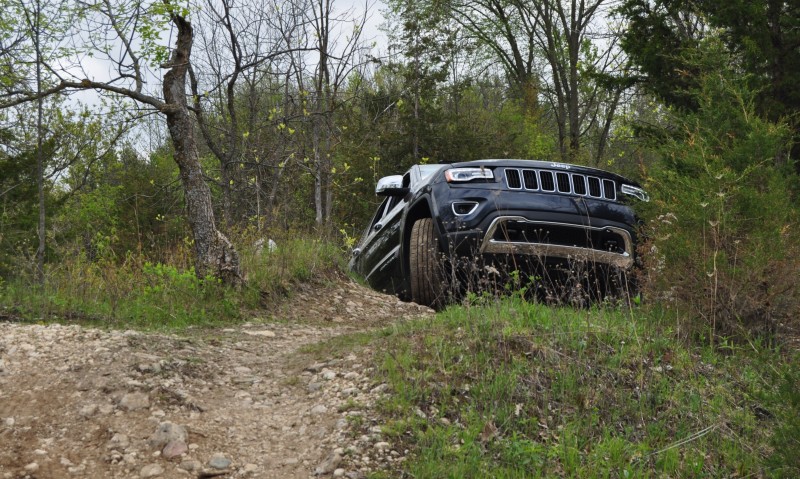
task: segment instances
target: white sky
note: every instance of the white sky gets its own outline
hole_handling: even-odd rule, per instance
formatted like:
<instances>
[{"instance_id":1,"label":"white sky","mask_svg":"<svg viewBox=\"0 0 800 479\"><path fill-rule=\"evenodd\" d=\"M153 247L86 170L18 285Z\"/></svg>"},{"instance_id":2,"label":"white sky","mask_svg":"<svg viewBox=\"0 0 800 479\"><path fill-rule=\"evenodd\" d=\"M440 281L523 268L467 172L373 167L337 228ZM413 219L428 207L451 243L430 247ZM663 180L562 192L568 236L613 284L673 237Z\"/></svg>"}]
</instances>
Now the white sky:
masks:
<instances>
[{"instance_id":1,"label":"white sky","mask_svg":"<svg viewBox=\"0 0 800 479\"><path fill-rule=\"evenodd\" d=\"M386 7L382 0L333 0L334 15L349 11L352 18L361 18L366 8L370 8L361 40L366 44L376 44L372 54L377 56L385 52L388 41L384 32L379 29L384 21L383 12ZM99 57L92 57L84 56L80 61L80 66L68 69L77 79L89 78L98 81L105 81L114 76L113 65ZM99 94L91 90L74 92L71 97L72 101L93 107L100 107L101 103ZM160 98L161 78L164 72L157 69L148 73L146 80L147 88L151 93ZM161 36L165 44L171 39L168 31ZM200 44L196 42L194 48L195 55Z\"/></svg>"}]
</instances>

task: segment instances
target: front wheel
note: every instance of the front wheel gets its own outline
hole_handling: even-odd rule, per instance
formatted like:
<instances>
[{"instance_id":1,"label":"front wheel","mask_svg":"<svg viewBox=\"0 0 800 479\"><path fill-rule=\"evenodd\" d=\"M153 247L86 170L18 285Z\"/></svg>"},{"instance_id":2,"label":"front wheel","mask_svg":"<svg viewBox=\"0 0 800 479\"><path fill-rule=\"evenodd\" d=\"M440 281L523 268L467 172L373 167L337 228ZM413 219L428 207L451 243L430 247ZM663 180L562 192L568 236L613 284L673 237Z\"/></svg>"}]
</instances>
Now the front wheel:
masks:
<instances>
[{"instance_id":1,"label":"front wheel","mask_svg":"<svg viewBox=\"0 0 800 479\"><path fill-rule=\"evenodd\" d=\"M439 243L435 233L433 222L431 218L423 218L416 221L411 229L409 259L411 291L412 301L422 305L429 306L437 309L442 306L444 297L443 266L439 252Z\"/></svg>"}]
</instances>

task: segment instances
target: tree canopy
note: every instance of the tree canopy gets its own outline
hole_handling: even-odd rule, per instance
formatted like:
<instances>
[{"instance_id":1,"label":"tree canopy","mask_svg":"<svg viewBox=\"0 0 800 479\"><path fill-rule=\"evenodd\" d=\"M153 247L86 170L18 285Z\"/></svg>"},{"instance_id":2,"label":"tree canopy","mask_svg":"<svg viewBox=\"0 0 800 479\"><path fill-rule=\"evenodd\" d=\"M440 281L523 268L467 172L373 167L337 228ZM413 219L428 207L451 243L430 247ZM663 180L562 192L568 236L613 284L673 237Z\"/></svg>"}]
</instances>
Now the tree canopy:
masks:
<instances>
[{"instance_id":1,"label":"tree canopy","mask_svg":"<svg viewBox=\"0 0 800 479\"><path fill-rule=\"evenodd\" d=\"M161 257L190 245L195 273L238 283L247 275L239 269L237 242L278 229L353 239L376 205L371 189L379 176L400 173L413 163L442 163L494 157L515 157L566 161L613 169L645 181L664 155L649 139L681 140L679 114L698 114L709 71L741 77L757 116L798 132L798 6L796 2L703 2L691 0L573 0L388 1L384 27L389 43L377 44L364 33L374 5L358 9L333 0L199 0L179 5L171 1L60 3L54 0L0 0L5 11L16 12L0 21L0 144L5 259L33 258L31 223L40 210L46 215L46 260L56 262L77 249L96 259L99 243L119 259L132 250ZM777 167L796 163L789 145L772 160ZM98 91L101 99L81 105L76 92ZM29 182L42 178L38 211ZM114 219L99 223L93 215L105 209ZM92 234L64 227L67 218ZM32 167L41 152L41 175Z\"/></svg>"}]
</instances>

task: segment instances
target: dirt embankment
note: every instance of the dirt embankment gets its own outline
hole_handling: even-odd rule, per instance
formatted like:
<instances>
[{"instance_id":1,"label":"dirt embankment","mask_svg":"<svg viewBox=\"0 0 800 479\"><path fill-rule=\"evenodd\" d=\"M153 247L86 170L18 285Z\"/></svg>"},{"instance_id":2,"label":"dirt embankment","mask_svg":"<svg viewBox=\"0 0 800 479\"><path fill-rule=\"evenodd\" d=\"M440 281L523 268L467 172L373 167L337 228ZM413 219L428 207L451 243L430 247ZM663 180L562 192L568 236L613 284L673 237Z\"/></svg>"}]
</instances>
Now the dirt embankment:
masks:
<instances>
[{"instance_id":1,"label":"dirt embankment","mask_svg":"<svg viewBox=\"0 0 800 479\"><path fill-rule=\"evenodd\" d=\"M224 329L196 331L178 336L126 331L104 331L71 325L32 325L0 321L0 479L86 477L90 478L207 477L301 478L316 476L362 477L371 470L403 461L405 451L397 451L381 436L379 425L370 423L369 409L387 386L374 383L369 374L373 366L370 348L351 348L346 341L327 343L333 337L387 325L394 321L433 314L426 308L404 303L349 282L324 288L308 288L298 293L271 317Z\"/></svg>"}]
</instances>

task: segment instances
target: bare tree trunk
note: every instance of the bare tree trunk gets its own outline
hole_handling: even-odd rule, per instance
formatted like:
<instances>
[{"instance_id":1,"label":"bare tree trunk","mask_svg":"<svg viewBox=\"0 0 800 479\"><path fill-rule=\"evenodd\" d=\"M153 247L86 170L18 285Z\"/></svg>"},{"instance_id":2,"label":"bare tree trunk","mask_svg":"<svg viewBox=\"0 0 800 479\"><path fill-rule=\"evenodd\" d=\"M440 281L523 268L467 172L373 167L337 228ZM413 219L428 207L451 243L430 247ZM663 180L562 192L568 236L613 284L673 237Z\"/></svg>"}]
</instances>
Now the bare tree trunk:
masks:
<instances>
[{"instance_id":1,"label":"bare tree trunk","mask_svg":"<svg viewBox=\"0 0 800 479\"><path fill-rule=\"evenodd\" d=\"M279 165L271 179L270 187L265 208L266 213L270 219L272 217L272 213L275 207L275 202L279 188L282 182L282 177L286 168L280 166L281 161L277 160L274 162Z\"/></svg>"},{"instance_id":2,"label":"bare tree trunk","mask_svg":"<svg viewBox=\"0 0 800 479\"><path fill-rule=\"evenodd\" d=\"M190 71L190 57L193 41L193 30L191 25L182 15L171 13L171 20L177 29L177 40L172 59L161 67L170 69L164 76L163 87L164 101L144 92L145 82L142 63L131 43L135 30L146 13L142 5L116 12L110 1L101 2L92 11L105 20L98 23L91 21L92 28L99 27L99 36L108 35L107 40L124 52L119 56L109 54L104 58L117 68L118 77L103 81L89 79L75 80L73 72L65 70L59 64L46 64L37 47L37 93L17 92L0 102L0 110L65 92L91 89L123 96L151 107L164 114L175 151L174 159L179 168L186 199L187 218L193 233L194 241L196 273L199 277L213 274L229 284L237 285L242 282L238 254L229 240L216 228L210 190L203 177L194 135L194 120L187 103L187 75ZM40 243L37 259L43 270L44 248L44 185L43 180L44 158L40 156L39 169L42 180L40 187ZM41 72L45 68L61 81L57 84L42 90ZM42 135L40 133L39 151L42 155ZM107 53L95 44L91 45L101 53ZM38 22L35 31L45 31ZM167 6L171 8L170 0L163 0ZM39 44L38 32L34 40Z\"/></svg>"},{"instance_id":3,"label":"bare tree trunk","mask_svg":"<svg viewBox=\"0 0 800 479\"><path fill-rule=\"evenodd\" d=\"M209 274L217 276L227 283L236 285L242 281L238 255L230 241L216 228L210 190L203 177L194 135L194 122L189 112L186 95L186 83L193 38L193 31L191 25L185 18L175 15L172 19L178 30L177 43L170 69L164 76L163 92L166 104L163 108L175 152L175 160L179 167L180 177L184 188L188 221L193 233L196 258L196 274L201 278Z\"/></svg>"},{"instance_id":4,"label":"bare tree trunk","mask_svg":"<svg viewBox=\"0 0 800 479\"><path fill-rule=\"evenodd\" d=\"M256 169L255 191L256 197L256 231L260 234L262 230L262 225L261 218L262 214L261 207L261 176L260 172L261 170L261 166L257 164Z\"/></svg>"},{"instance_id":5,"label":"bare tree trunk","mask_svg":"<svg viewBox=\"0 0 800 479\"><path fill-rule=\"evenodd\" d=\"M579 63L581 28L579 23L582 19L582 12L577 12L576 0L573 0L570 12L570 17L569 30L564 34L568 34L569 78L569 89L567 93L568 103L569 131L569 160L574 161L577 159L581 148L580 144L582 119L579 106L580 92L578 83L579 77L578 67Z\"/></svg>"},{"instance_id":6,"label":"bare tree trunk","mask_svg":"<svg viewBox=\"0 0 800 479\"><path fill-rule=\"evenodd\" d=\"M223 224L229 228L234 224L234 213L232 209L232 176L229 171L229 166L230 162L224 157L221 161L221 166L220 173L222 192L222 204Z\"/></svg>"},{"instance_id":7,"label":"bare tree trunk","mask_svg":"<svg viewBox=\"0 0 800 479\"><path fill-rule=\"evenodd\" d=\"M329 229L332 223L333 201L333 176L331 172L330 164L328 164L328 168L326 169L325 194L325 216L324 220L325 224ZM329 146L326 150L330 151Z\"/></svg>"},{"instance_id":8,"label":"bare tree trunk","mask_svg":"<svg viewBox=\"0 0 800 479\"><path fill-rule=\"evenodd\" d=\"M41 287L45 286L44 261L46 246L46 211L45 206L43 140L44 133L43 124L43 97L40 96L37 101L37 147L36 151L37 171L38 209L38 222L37 226L38 244L36 255L36 282ZM37 0L36 5L35 17L33 21L35 47L36 51L36 72L37 94L42 92L42 66L40 36L41 15L41 6L39 1Z\"/></svg>"},{"instance_id":9,"label":"bare tree trunk","mask_svg":"<svg viewBox=\"0 0 800 479\"><path fill-rule=\"evenodd\" d=\"M619 104L623 91L622 87L617 86L613 98L609 106L609 111L606 115L600 134L595 161L595 167L602 167L601 162L605 153L605 150L608 143L608 139L611 131L612 121L615 116L616 109Z\"/></svg>"},{"instance_id":10,"label":"bare tree trunk","mask_svg":"<svg viewBox=\"0 0 800 479\"><path fill-rule=\"evenodd\" d=\"M323 190L322 167L319 157L319 152L317 148L315 148L315 158L314 185L315 220L316 227L321 227L323 223Z\"/></svg>"}]
</instances>

